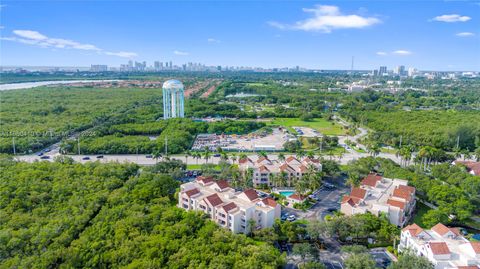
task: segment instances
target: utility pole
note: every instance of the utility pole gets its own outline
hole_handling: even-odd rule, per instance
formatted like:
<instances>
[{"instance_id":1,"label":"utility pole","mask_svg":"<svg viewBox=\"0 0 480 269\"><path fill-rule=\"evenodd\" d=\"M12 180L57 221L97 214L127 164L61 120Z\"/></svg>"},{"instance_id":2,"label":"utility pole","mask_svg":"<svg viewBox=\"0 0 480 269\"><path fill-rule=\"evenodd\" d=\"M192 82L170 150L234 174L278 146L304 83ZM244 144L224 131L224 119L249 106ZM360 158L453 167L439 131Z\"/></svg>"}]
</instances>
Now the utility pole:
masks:
<instances>
[{"instance_id":1,"label":"utility pole","mask_svg":"<svg viewBox=\"0 0 480 269\"><path fill-rule=\"evenodd\" d=\"M400 143L399 148L403 147L402 146L402 140L403 136L401 134L400 139Z\"/></svg>"},{"instance_id":2,"label":"utility pole","mask_svg":"<svg viewBox=\"0 0 480 269\"><path fill-rule=\"evenodd\" d=\"M81 153L80 148L80 134L77 139L78 145L77 144L78 151L78 155L82 154Z\"/></svg>"},{"instance_id":3,"label":"utility pole","mask_svg":"<svg viewBox=\"0 0 480 269\"><path fill-rule=\"evenodd\" d=\"M15 139L15 137L12 137L13 152L14 155L16 155Z\"/></svg>"},{"instance_id":4,"label":"utility pole","mask_svg":"<svg viewBox=\"0 0 480 269\"><path fill-rule=\"evenodd\" d=\"M458 150L459 146L459 142L460 136L457 136L457 140L456 147Z\"/></svg>"}]
</instances>

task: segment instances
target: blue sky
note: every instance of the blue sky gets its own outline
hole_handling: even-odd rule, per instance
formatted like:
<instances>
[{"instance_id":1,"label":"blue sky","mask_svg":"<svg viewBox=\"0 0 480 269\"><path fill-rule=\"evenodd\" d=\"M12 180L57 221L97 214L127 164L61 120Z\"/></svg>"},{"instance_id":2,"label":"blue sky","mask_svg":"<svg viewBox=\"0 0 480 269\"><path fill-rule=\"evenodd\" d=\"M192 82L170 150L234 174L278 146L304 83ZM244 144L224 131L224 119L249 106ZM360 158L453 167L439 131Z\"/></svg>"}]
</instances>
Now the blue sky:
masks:
<instances>
[{"instance_id":1,"label":"blue sky","mask_svg":"<svg viewBox=\"0 0 480 269\"><path fill-rule=\"evenodd\" d=\"M309 68L332 69L350 69L351 57L355 56L355 69L372 69L384 64L391 68L400 64L426 70L480 70L480 1L314 1L98 1L2 1L0 22L1 34L1 65L60 66L88 66L92 64L105 64L116 66L129 60L146 61L151 64L154 60L169 61L179 64L186 62L199 62L210 65L281 67L290 67L298 65Z\"/></svg>"}]
</instances>

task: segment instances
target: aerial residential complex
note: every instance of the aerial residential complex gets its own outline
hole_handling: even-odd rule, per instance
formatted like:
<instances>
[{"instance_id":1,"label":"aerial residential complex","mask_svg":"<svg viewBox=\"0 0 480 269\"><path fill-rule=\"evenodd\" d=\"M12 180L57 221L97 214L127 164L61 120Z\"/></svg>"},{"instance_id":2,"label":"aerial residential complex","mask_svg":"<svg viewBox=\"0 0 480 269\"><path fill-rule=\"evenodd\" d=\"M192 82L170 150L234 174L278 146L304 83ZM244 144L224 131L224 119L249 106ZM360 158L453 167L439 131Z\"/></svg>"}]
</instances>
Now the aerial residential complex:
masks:
<instances>
[{"instance_id":1,"label":"aerial residential complex","mask_svg":"<svg viewBox=\"0 0 480 269\"><path fill-rule=\"evenodd\" d=\"M300 160L299 160L293 156L290 156L283 161L279 160L272 160L266 157L261 157L255 160L251 158L246 158L239 160L239 168L244 174L251 168L253 173L253 182L254 186L265 185L272 186L285 185L279 182L273 182L273 178L283 173L286 185L291 187L293 183L296 179L299 179L311 169L316 172L322 171L322 166L319 160L306 157Z\"/></svg>"},{"instance_id":2,"label":"aerial residential complex","mask_svg":"<svg viewBox=\"0 0 480 269\"><path fill-rule=\"evenodd\" d=\"M352 188L351 193L343 197L341 203L341 212L346 215L350 215L370 212L376 215L383 213L387 214L391 223L402 228L408 221L415 206L415 188L407 185L407 180L385 178L377 174L372 173L363 179L360 186Z\"/></svg>"},{"instance_id":3,"label":"aerial residential complex","mask_svg":"<svg viewBox=\"0 0 480 269\"><path fill-rule=\"evenodd\" d=\"M247 233L252 230L270 227L274 224L275 219L279 218L281 213L281 206L275 202L273 198L260 198L254 189L250 189L243 191L237 191L230 187L227 181L223 180L216 181L211 178L203 177L198 177L195 181L182 184L179 196L178 206L186 210L196 210L205 212L210 218L221 226L230 230L235 233Z\"/></svg>"},{"instance_id":4,"label":"aerial residential complex","mask_svg":"<svg viewBox=\"0 0 480 269\"><path fill-rule=\"evenodd\" d=\"M399 252L409 250L420 256L424 256L434 264L436 269L476 269L480 268L480 242L470 242L461 235L459 229L447 227L440 223L428 230L425 230L415 224L409 225L402 230L400 243L398 247Z\"/></svg>"}]
</instances>

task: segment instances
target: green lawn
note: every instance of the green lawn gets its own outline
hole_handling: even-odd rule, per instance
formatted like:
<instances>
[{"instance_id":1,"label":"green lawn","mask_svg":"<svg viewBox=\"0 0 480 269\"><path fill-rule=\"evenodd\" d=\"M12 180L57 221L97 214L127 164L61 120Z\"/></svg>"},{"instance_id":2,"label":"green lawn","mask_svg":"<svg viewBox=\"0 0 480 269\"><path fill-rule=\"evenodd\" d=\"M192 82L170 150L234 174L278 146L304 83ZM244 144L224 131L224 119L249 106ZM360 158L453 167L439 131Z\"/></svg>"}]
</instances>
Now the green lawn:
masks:
<instances>
[{"instance_id":1,"label":"green lawn","mask_svg":"<svg viewBox=\"0 0 480 269\"><path fill-rule=\"evenodd\" d=\"M422 217L430 208L417 200L416 209L414 217L412 223L416 223L418 225L423 228L429 228L424 225L422 221Z\"/></svg>"},{"instance_id":2,"label":"green lawn","mask_svg":"<svg viewBox=\"0 0 480 269\"><path fill-rule=\"evenodd\" d=\"M294 126L303 127L307 127L315 129L321 133L327 135L344 135L345 131L342 126L331 122L325 119L321 118L316 118L309 121L304 121L297 118L275 118L268 123L271 125L279 125L287 127L291 132L296 133L292 127Z\"/></svg>"},{"instance_id":3,"label":"green lawn","mask_svg":"<svg viewBox=\"0 0 480 269\"><path fill-rule=\"evenodd\" d=\"M188 164L187 166L187 170L201 170L202 166L205 163L200 163L198 164ZM220 166L218 165L216 165L215 168L215 170L220 170Z\"/></svg>"}]
</instances>

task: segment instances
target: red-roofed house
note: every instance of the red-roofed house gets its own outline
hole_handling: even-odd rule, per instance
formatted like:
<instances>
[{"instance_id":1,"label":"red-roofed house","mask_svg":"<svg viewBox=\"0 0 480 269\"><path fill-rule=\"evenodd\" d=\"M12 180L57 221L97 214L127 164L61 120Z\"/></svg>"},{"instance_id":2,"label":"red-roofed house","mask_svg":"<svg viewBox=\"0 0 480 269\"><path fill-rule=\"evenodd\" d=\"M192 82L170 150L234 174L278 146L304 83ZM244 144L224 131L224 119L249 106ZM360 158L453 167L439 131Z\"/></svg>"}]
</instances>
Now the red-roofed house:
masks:
<instances>
[{"instance_id":1,"label":"red-roofed house","mask_svg":"<svg viewBox=\"0 0 480 269\"><path fill-rule=\"evenodd\" d=\"M365 186L374 187L372 188L376 187L379 182L381 182L382 178L383 177L379 175L374 173L371 173L361 181L361 184Z\"/></svg>"},{"instance_id":2,"label":"red-roofed house","mask_svg":"<svg viewBox=\"0 0 480 269\"><path fill-rule=\"evenodd\" d=\"M469 268L468 266L476 266L480 265L480 242L470 242L460 234L456 235L459 230L455 228L451 228L439 223L430 230L425 230L415 224L410 225L402 229L400 240L398 247L399 252L407 250L419 256L424 256L434 265L435 269Z\"/></svg>"},{"instance_id":3,"label":"red-roofed house","mask_svg":"<svg viewBox=\"0 0 480 269\"><path fill-rule=\"evenodd\" d=\"M290 203L288 204L293 206L296 203L303 203L306 199L308 197L301 195L300 195L296 193L293 194L287 197L287 201Z\"/></svg>"},{"instance_id":4,"label":"red-roofed house","mask_svg":"<svg viewBox=\"0 0 480 269\"><path fill-rule=\"evenodd\" d=\"M178 200L178 207L188 210L193 210L202 211L206 214L219 225L230 230L235 233L246 233L249 229L249 220L254 220L255 225L254 229L273 227L275 219L280 217L281 207L271 198L260 199L255 189L249 189L241 192L229 187L228 183L224 180L208 182L209 184L204 185L204 179L196 181L188 182L181 185Z\"/></svg>"}]
</instances>

